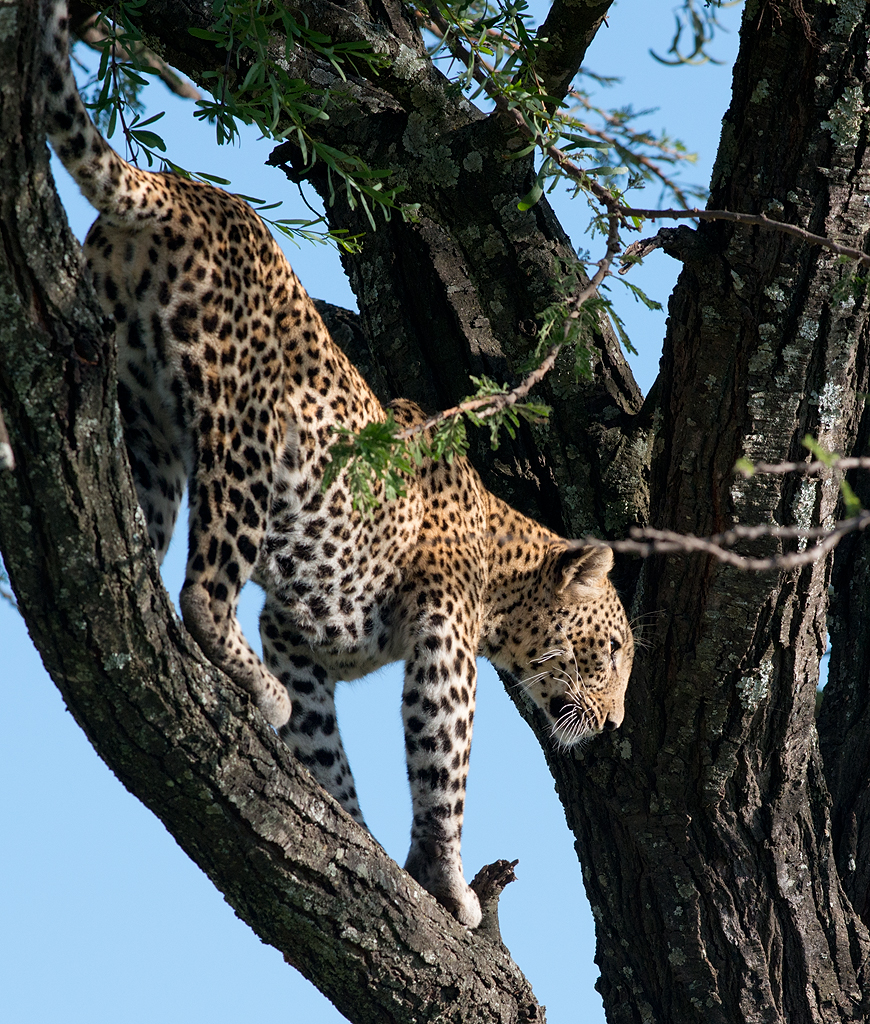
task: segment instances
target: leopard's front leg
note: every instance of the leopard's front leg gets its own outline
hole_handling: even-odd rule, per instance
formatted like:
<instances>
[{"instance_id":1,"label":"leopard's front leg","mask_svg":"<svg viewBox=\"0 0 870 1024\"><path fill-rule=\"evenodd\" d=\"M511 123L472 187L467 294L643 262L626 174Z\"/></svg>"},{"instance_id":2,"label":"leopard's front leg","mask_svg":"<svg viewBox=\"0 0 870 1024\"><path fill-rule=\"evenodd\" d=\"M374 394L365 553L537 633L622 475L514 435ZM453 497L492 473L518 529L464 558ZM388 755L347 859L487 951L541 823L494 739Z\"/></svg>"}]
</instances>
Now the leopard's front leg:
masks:
<instances>
[{"instance_id":1,"label":"leopard's front leg","mask_svg":"<svg viewBox=\"0 0 870 1024\"><path fill-rule=\"evenodd\" d=\"M403 707L407 760L413 807L411 844L405 868L463 924L472 929L480 925L481 913L478 898L464 880L460 849L466 784L474 712L476 685L476 663L471 643L456 640L452 627L441 615L433 614L417 625L415 649L406 664Z\"/></svg>"}]
</instances>

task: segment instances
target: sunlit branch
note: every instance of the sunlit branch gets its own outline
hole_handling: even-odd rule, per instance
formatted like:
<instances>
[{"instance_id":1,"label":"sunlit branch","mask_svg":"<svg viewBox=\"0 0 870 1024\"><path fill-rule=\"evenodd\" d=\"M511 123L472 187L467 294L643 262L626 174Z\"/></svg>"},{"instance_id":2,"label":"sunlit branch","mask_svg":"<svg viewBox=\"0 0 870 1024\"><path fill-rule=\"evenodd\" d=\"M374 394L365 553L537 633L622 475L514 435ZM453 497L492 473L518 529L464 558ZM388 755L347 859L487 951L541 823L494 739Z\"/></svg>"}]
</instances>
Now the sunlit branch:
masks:
<instances>
[{"instance_id":1,"label":"sunlit branch","mask_svg":"<svg viewBox=\"0 0 870 1024\"><path fill-rule=\"evenodd\" d=\"M755 473L775 474L780 475L793 472L808 475L818 473L828 469L838 469L846 471L852 469L870 469L870 457L837 457L827 461L768 463L760 462L752 464L752 470L740 468L739 471L745 476L751 476Z\"/></svg>"}]
</instances>

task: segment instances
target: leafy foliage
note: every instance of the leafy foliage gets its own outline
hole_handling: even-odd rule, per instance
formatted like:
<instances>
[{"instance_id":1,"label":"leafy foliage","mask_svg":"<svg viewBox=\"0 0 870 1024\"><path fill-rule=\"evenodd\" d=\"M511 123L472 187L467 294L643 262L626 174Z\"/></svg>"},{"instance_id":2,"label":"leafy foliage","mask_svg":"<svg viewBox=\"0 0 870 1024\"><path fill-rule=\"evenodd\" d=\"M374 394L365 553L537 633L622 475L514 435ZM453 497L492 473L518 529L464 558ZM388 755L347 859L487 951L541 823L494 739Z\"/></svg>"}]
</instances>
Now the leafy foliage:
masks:
<instances>
[{"instance_id":1,"label":"leafy foliage","mask_svg":"<svg viewBox=\"0 0 870 1024\"><path fill-rule=\"evenodd\" d=\"M468 443L465 420L476 426L489 426L492 449L498 447L499 433L504 428L513 439L521 421L540 422L548 416L548 408L537 403L515 401L511 390L485 377L470 377L477 390L454 409L413 427L403 428L389 411L384 421L370 423L357 433L342 427L332 427L337 439L330 449L331 460L326 467L323 484L324 491L345 471L354 506L370 516L382 502L404 497L408 482L417 467L426 459L437 461L443 457L449 463L467 451Z\"/></svg>"},{"instance_id":2,"label":"leafy foliage","mask_svg":"<svg viewBox=\"0 0 870 1024\"><path fill-rule=\"evenodd\" d=\"M539 200L546 191L546 182L565 178L563 167L546 155L556 145L563 153L588 155L593 165L584 168L585 174L610 181L618 177L636 184L657 181L684 206L705 194L700 189L681 190L660 167L695 160L682 143L663 133L659 136L635 128L632 123L654 111L634 111L630 108L609 110L593 102L589 91L579 83L586 81L605 87L619 81L584 70L569 93L567 106L546 94L535 68L539 58L550 46L534 26L526 0L471 0L467 3L423 0L415 5L441 32L429 51L435 60L449 51L459 69L453 73L453 82L474 101L487 98L497 105L520 110L532 137L528 144L511 155L516 160L537 150L543 155L535 186L520 202L523 210Z\"/></svg>"},{"instance_id":3,"label":"leafy foliage","mask_svg":"<svg viewBox=\"0 0 870 1024\"><path fill-rule=\"evenodd\" d=\"M332 428L338 439L330 449L331 462L327 465L323 483L325 491L344 469L347 474L347 482L353 498L353 505L369 514L385 500L390 501L405 494L407 481L414 472L415 458L410 446L399 438L401 428L390 412L385 422L371 422L357 433L342 427Z\"/></svg>"},{"instance_id":4,"label":"leafy foliage","mask_svg":"<svg viewBox=\"0 0 870 1024\"><path fill-rule=\"evenodd\" d=\"M453 86L474 101L514 113L523 129L523 143L504 155L515 160L537 156L537 169L530 189L517 201L519 211L528 211L552 189L563 184L592 203L591 235L608 237L608 253L612 252L614 211L624 204L623 192L655 180L685 205L688 195L677 188L662 168L691 158L680 142L636 129L635 122L647 112L607 110L595 104L579 82L568 96L573 109L545 92L536 64L550 44L534 27L526 0L417 0L420 21L438 35L431 46L432 59L450 54ZM292 76L300 50L308 53L344 83L348 73L374 77L386 60L365 42L337 42L310 27L302 13L266 0L212 0L214 19L209 29L190 29L192 35L224 53L223 66L205 73L213 98L198 101L197 117L213 124L221 144L237 140L241 123L251 125L276 143L292 139L302 156L301 179L317 162L326 169L330 204L341 194L351 208L362 208L373 230L377 213L413 217L417 208L400 202L398 187L389 184L390 170L370 167L361 157L326 144L315 129L343 99L332 90ZM474 381L477 391L423 434L407 434L390 419L355 436L341 430L332 452L329 480L344 467L360 506L370 509L379 501L403 494L406 478L423 457L450 458L467 448L466 423L488 426L493 447L502 426L513 434L522 419L538 419L547 414L542 406L518 401L506 387L482 378ZM231 183L204 172L192 172L172 162L155 127L162 114L143 120L139 95L153 70L140 58L144 42L136 21L146 0L119 0L114 4L90 105L109 137L121 126L131 159L161 164L180 174L223 185ZM603 313L610 315L625 346L634 351L607 293L609 255L597 263L600 285L591 291L586 285L586 258L580 258L551 283L556 298L539 314L540 329L532 359L521 371L530 374L555 342L572 353L575 374L591 376L589 340ZM328 239L349 253L359 250L360 238L321 230L325 218L302 220L267 216L279 205L244 196L274 229L295 241ZM645 305L657 307L641 290L620 278ZM588 72L581 79L605 86L609 80ZM685 18L695 18L693 0L685 0ZM129 60L120 59L115 44L121 40ZM587 161L581 168L571 162L577 156ZM705 13L698 24L715 25Z\"/></svg>"},{"instance_id":5,"label":"leafy foliage","mask_svg":"<svg viewBox=\"0 0 870 1024\"><path fill-rule=\"evenodd\" d=\"M291 79L269 45L273 34L282 30L286 35L285 55L301 44L322 56L343 76L342 63L365 62L375 69L382 60L363 43L332 44L328 37L297 23L284 6L267 4L259 0L213 0L217 18L213 30L190 29L190 33L228 51L224 72L207 72L205 78L214 80L215 99L198 101L198 117L215 123L219 143L233 142L238 136L238 122L255 125L268 137L280 142L293 132L311 167L318 158L327 165L330 183L343 182L350 206L361 205L374 227L372 208L379 205L387 217L396 207L396 190L384 189L383 180L390 172L371 170L364 161L318 142L306 127L311 121L328 117L329 90L314 90L300 79ZM121 127L131 163L144 159L149 167L157 165L185 177L227 187L232 182L202 171L194 172L168 159L165 140L152 129L164 113L142 120L141 92L156 71L150 66L138 18L147 0L123 0L113 5L111 15L101 13L99 25L104 34L98 71L83 90L94 120L109 139ZM341 231L322 230L326 219L270 219L263 214L279 206L245 196L267 223L293 241L332 242L345 252L359 251L359 239ZM242 82L233 88L231 71L253 53L253 61ZM413 206L401 207L403 214L414 216ZM118 57L120 47L129 59Z\"/></svg>"},{"instance_id":6,"label":"leafy foliage","mask_svg":"<svg viewBox=\"0 0 870 1024\"><path fill-rule=\"evenodd\" d=\"M207 72L203 78L212 82L213 100L200 101L198 116L216 125L218 143L233 142L238 136L238 122L256 125L263 135L278 142L293 137L306 163L302 176L318 161L326 166L331 204L336 200L336 188L341 188L351 209L361 207L375 230L373 210L379 208L386 217L401 206L397 201L398 189L384 186L390 170L370 168L360 157L325 144L309 129L312 122L329 119L328 107L333 99L329 89L312 87L308 82L291 76L287 69L300 46L326 61L343 81L346 67L376 72L384 60L365 42L334 43L328 36L314 30L283 5L254 0L214 0L215 22L209 30L191 29L191 34L228 52L224 70ZM276 52L275 39L283 39L283 50ZM247 68L242 78L239 72L243 66Z\"/></svg>"}]
</instances>

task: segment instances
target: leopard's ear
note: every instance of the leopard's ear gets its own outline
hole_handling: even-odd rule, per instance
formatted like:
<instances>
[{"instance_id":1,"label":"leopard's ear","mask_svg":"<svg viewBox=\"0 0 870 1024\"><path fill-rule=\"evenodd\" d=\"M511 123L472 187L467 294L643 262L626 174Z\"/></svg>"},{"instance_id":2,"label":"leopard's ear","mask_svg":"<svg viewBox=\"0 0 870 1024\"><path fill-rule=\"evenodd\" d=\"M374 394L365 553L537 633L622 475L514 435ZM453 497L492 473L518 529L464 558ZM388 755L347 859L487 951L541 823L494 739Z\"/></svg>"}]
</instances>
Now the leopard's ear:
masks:
<instances>
[{"instance_id":1,"label":"leopard's ear","mask_svg":"<svg viewBox=\"0 0 870 1024\"><path fill-rule=\"evenodd\" d=\"M613 554L611 549L606 547L587 546L578 548L568 548L557 557L555 565L556 594L560 594L571 585L591 587L601 587L613 564Z\"/></svg>"}]
</instances>

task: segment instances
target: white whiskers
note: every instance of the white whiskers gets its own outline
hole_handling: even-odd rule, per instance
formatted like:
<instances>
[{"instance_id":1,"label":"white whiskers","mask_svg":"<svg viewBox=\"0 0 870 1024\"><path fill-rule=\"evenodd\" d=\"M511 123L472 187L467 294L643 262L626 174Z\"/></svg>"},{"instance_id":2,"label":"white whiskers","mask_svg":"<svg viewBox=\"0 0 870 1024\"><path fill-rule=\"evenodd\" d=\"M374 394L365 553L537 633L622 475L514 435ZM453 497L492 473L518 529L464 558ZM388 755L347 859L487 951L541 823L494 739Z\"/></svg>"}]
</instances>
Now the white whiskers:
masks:
<instances>
[{"instance_id":1,"label":"white whiskers","mask_svg":"<svg viewBox=\"0 0 870 1024\"><path fill-rule=\"evenodd\" d=\"M560 751L564 752L591 738L597 730L594 715L589 707L581 707L573 701L568 701L558 719L551 726L551 736Z\"/></svg>"},{"instance_id":2,"label":"white whiskers","mask_svg":"<svg viewBox=\"0 0 870 1024\"><path fill-rule=\"evenodd\" d=\"M540 704L532 690L541 680L550 679L561 686L563 692L553 694L553 698L564 700L564 706L550 728L551 738L561 751L578 746L601 729L594 706L589 699L589 689L581 674L573 646L552 648L531 661L533 665L541 665L555 658L570 656L573 666L573 672L570 668L546 669L518 680L518 684L527 695Z\"/></svg>"}]
</instances>

